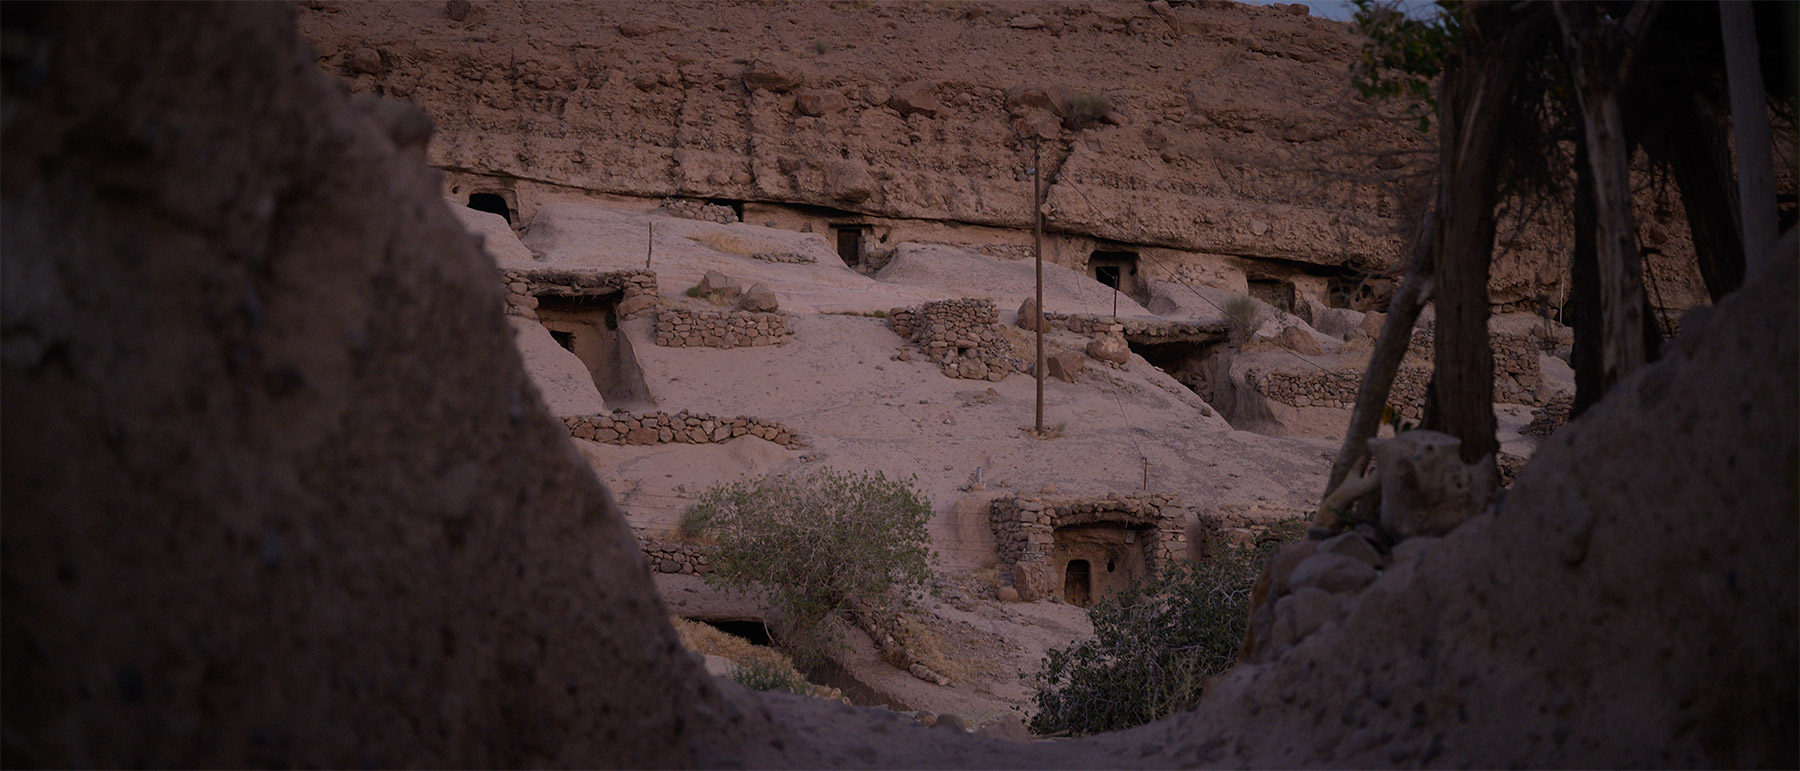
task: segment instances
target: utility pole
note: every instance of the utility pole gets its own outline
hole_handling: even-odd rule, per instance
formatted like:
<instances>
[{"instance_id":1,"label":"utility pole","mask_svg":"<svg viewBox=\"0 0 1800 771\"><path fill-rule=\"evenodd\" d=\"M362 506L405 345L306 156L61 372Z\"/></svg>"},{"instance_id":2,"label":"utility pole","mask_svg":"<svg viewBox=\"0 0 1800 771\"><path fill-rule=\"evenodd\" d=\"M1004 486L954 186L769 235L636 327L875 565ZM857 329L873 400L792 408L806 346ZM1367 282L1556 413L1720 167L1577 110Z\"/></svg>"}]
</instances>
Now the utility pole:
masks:
<instances>
[{"instance_id":1,"label":"utility pole","mask_svg":"<svg viewBox=\"0 0 1800 771\"><path fill-rule=\"evenodd\" d=\"M1043 290L1042 245L1042 195L1040 141L1034 138L1033 149L1033 165L1031 171L1033 182L1033 221L1035 276L1035 315L1034 324L1036 343L1036 386L1035 427L1036 435L1041 439L1044 434L1044 385L1046 373L1046 362L1044 348L1044 328L1045 324Z\"/></svg>"}]
</instances>

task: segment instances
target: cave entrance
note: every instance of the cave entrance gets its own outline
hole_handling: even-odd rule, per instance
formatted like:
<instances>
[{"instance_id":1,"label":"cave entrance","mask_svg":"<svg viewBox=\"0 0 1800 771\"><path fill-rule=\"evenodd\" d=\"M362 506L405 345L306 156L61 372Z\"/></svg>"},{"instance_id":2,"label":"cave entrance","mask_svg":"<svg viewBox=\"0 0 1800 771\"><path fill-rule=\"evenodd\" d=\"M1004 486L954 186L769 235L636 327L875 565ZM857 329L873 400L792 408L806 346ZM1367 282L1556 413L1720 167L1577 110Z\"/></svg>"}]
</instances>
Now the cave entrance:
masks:
<instances>
[{"instance_id":1,"label":"cave entrance","mask_svg":"<svg viewBox=\"0 0 1800 771\"><path fill-rule=\"evenodd\" d=\"M1209 378L1208 363L1213 356L1223 350L1225 345L1222 341L1200 342L1170 342L1152 343L1132 342L1128 340L1130 349L1141 356L1151 364L1192 390L1208 403L1212 403L1213 390Z\"/></svg>"},{"instance_id":2,"label":"cave entrance","mask_svg":"<svg viewBox=\"0 0 1800 771\"><path fill-rule=\"evenodd\" d=\"M741 200L715 198L713 199L705 199L707 203L714 206L729 208L734 214L737 222L743 222L745 205Z\"/></svg>"},{"instance_id":3,"label":"cave entrance","mask_svg":"<svg viewBox=\"0 0 1800 771\"><path fill-rule=\"evenodd\" d=\"M863 260L862 248L862 236L871 229L867 226L859 225L835 224L830 226L833 232L838 254L848 266L855 268L861 265Z\"/></svg>"},{"instance_id":4,"label":"cave entrance","mask_svg":"<svg viewBox=\"0 0 1800 771\"><path fill-rule=\"evenodd\" d=\"M1086 607L1147 577L1149 564L1147 548L1150 543L1147 525L1112 522L1063 526L1053 531L1052 561L1062 576L1063 599L1077 607Z\"/></svg>"},{"instance_id":5,"label":"cave entrance","mask_svg":"<svg viewBox=\"0 0 1800 771\"><path fill-rule=\"evenodd\" d=\"M597 389L609 405L640 400L645 396L641 374L625 337L619 333L616 309L619 296L616 292L598 295L538 295L537 317L557 343L577 356L588 371Z\"/></svg>"},{"instance_id":6,"label":"cave entrance","mask_svg":"<svg viewBox=\"0 0 1800 771\"><path fill-rule=\"evenodd\" d=\"M1286 313L1294 313L1296 298L1296 290L1293 282L1274 278L1262 278L1260 279L1248 279L1248 292L1251 297L1266 303Z\"/></svg>"},{"instance_id":7,"label":"cave entrance","mask_svg":"<svg viewBox=\"0 0 1800 771\"><path fill-rule=\"evenodd\" d=\"M467 204L468 208L500 215L511 225L513 220L511 209L503 196L496 193L472 193L468 198Z\"/></svg>"},{"instance_id":8,"label":"cave entrance","mask_svg":"<svg viewBox=\"0 0 1800 771\"><path fill-rule=\"evenodd\" d=\"M1135 298L1142 294L1143 287L1138 274L1139 254L1134 251L1097 250L1092 252L1088 261L1088 270L1092 278L1122 293Z\"/></svg>"},{"instance_id":9,"label":"cave entrance","mask_svg":"<svg viewBox=\"0 0 1800 771\"><path fill-rule=\"evenodd\" d=\"M720 631L749 641L752 645L768 647L772 646L773 642L765 623L761 620L749 619L715 620L701 619L700 621Z\"/></svg>"}]
</instances>

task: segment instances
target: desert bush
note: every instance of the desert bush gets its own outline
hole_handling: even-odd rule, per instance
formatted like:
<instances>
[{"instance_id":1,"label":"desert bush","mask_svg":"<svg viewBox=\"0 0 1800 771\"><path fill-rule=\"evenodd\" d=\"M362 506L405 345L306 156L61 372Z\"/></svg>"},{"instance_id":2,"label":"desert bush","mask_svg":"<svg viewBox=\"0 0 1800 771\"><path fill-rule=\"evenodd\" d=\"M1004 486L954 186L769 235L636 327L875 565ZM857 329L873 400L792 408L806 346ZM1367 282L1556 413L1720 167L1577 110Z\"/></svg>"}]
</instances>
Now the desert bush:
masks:
<instances>
[{"instance_id":1,"label":"desert bush","mask_svg":"<svg viewBox=\"0 0 1800 771\"><path fill-rule=\"evenodd\" d=\"M1099 121L1111 110L1110 101L1103 95L1084 93L1075 93L1069 97L1067 114L1064 121L1070 130L1079 130Z\"/></svg>"},{"instance_id":2,"label":"desert bush","mask_svg":"<svg viewBox=\"0 0 1800 771\"><path fill-rule=\"evenodd\" d=\"M1099 602L1088 612L1095 631L1094 639L1049 652L1037 675L1036 712L1029 725L1038 734L1086 735L1144 724L1197 704L1207 681L1233 667L1247 622L1250 593L1267 555L1284 540L1296 538L1303 528L1297 520L1271 528L1271 535L1252 546L1211 545L1207 558L1198 563L1173 562L1127 590Z\"/></svg>"},{"instance_id":3,"label":"desert bush","mask_svg":"<svg viewBox=\"0 0 1800 771\"><path fill-rule=\"evenodd\" d=\"M757 585L765 589L781 614L775 637L803 668L819 663L834 641L826 621L853 604L862 613L881 612L929 578L926 524L931 514L930 506L909 480L890 480L880 473L856 474L824 469L804 476L772 476L708 489L684 517L683 528L710 535L719 546L707 582L741 591Z\"/></svg>"},{"instance_id":4,"label":"desert bush","mask_svg":"<svg viewBox=\"0 0 1800 771\"><path fill-rule=\"evenodd\" d=\"M759 661L753 661L746 664L741 664L730 674L730 679L753 691L779 691L808 696L809 690L807 681L791 668L783 668Z\"/></svg>"},{"instance_id":5,"label":"desert bush","mask_svg":"<svg viewBox=\"0 0 1800 771\"><path fill-rule=\"evenodd\" d=\"M1222 308L1231 338L1234 342L1241 343L1248 340L1263 323L1264 313L1257 301L1246 295L1237 295L1226 301Z\"/></svg>"}]
</instances>

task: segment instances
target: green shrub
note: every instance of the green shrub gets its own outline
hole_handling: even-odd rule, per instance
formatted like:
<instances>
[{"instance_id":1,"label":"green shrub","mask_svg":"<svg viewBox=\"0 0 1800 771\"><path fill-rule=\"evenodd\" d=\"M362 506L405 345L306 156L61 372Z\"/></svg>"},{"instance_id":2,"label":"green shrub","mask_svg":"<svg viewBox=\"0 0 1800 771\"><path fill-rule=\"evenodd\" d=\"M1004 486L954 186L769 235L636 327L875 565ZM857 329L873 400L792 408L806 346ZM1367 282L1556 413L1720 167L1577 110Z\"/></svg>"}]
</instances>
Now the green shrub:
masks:
<instances>
[{"instance_id":1,"label":"green shrub","mask_svg":"<svg viewBox=\"0 0 1800 771\"><path fill-rule=\"evenodd\" d=\"M860 612L880 612L929 578L926 524L932 512L925 498L908 481L890 480L880 473L856 474L823 469L805 476L775 476L710 488L684 517L682 528L709 534L719 546L707 582L740 590L760 585L780 610L776 639L803 669L819 663L833 641L827 621L853 604Z\"/></svg>"},{"instance_id":2,"label":"green shrub","mask_svg":"<svg viewBox=\"0 0 1800 771\"><path fill-rule=\"evenodd\" d=\"M1072 130L1079 130L1101 120L1111 109L1110 101L1103 95L1084 93L1075 93L1068 98L1068 110L1064 120L1067 127Z\"/></svg>"},{"instance_id":3,"label":"green shrub","mask_svg":"<svg viewBox=\"0 0 1800 771\"><path fill-rule=\"evenodd\" d=\"M739 665L730 675L730 679L753 691L780 691L802 695L809 695L808 683L791 668L785 668L763 661L752 661Z\"/></svg>"},{"instance_id":4,"label":"green shrub","mask_svg":"<svg viewBox=\"0 0 1800 771\"><path fill-rule=\"evenodd\" d=\"M1029 724L1039 734L1085 735L1141 725L1197 704L1207 680L1233 667L1247 622L1249 596L1265 559L1281 541L1299 536L1303 526L1298 519L1275 526L1255 547L1216 546L1202 563L1174 562L1142 582L1095 605L1088 613L1096 634L1092 640L1049 652L1037 676L1036 711Z\"/></svg>"},{"instance_id":5,"label":"green shrub","mask_svg":"<svg viewBox=\"0 0 1800 771\"><path fill-rule=\"evenodd\" d=\"M1246 295L1237 295L1226 301L1222 308L1231 338L1234 342L1241 343L1248 340L1262 324L1264 315L1262 308L1254 299Z\"/></svg>"}]
</instances>

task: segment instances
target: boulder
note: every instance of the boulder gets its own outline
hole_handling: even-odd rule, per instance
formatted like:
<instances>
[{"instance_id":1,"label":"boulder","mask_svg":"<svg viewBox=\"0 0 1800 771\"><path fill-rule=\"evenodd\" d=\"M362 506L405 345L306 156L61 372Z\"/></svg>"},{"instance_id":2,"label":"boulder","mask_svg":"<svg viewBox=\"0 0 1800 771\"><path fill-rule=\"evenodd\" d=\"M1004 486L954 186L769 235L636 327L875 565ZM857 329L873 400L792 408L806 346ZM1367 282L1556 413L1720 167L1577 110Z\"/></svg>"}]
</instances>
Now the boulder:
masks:
<instances>
[{"instance_id":1,"label":"boulder","mask_svg":"<svg viewBox=\"0 0 1800 771\"><path fill-rule=\"evenodd\" d=\"M892 91L887 104L904 116L916 113L934 118L942 107L936 96L936 86L935 82L919 80L907 82L895 87Z\"/></svg>"},{"instance_id":2,"label":"boulder","mask_svg":"<svg viewBox=\"0 0 1800 771\"><path fill-rule=\"evenodd\" d=\"M1107 335L1095 339L1086 346L1086 353L1095 359L1116 364L1124 364L1130 360L1130 350L1128 344L1122 336L1116 335Z\"/></svg>"},{"instance_id":3,"label":"boulder","mask_svg":"<svg viewBox=\"0 0 1800 771\"><path fill-rule=\"evenodd\" d=\"M824 191L835 200L851 203L864 201L872 195L876 185L875 179L864 164L854 161L840 160L828 164L825 169L824 182Z\"/></svg>"},{"instance_id":4,"label":"boulder","mask_svg":"<svg viewBox=\"0 0 1800 771\"><path fill-rule=\"evenodd\" d=\"M1027 297L1017 311L1017 326L1024 329L1036 331L1037 308L1035 298Z\"/></svg>"},{"instance_id":5,"label":"boulder","mask_svg":"<svg viewBox=\"0 0 1800 771\"><path fill-rule=\"evenodd\" d=\"M1008 21L1009 26L1016 29L1037 29L1044 26L1044 22L1042 18L1033 14L1023 14L1014 17Z\"/></svg>"},{"instance_id":6,"label":"boulder","mask_svg":"<svg viewBox=\"0 0 1800 771\"><path fill-rule=\"evenodd\" d=\"M759 59L751 64L744 72L743 79L745 87L753 91L761 89L776 93L784 93L791 91L804 83L806 79L806 72L801 66L793 62Z\"/></svg>"},{"instance_id":7,"label":"boulder","mask_svg":"<svg viewBox=\"0 0 1800 771\"><path fill-rule=\"evenodd\" d=\"M795 105L796 111L806 116L820 117L841 112L849 107L849 99L838 91L831 89L809 89L798 92Z\"/></svg>"},{"instance_id":8,"label":"boulder","mask_svg":"<svg viewBox=\"0 0 1800 771\"><path fill-rule=\"evenodd\" d=\"M620 302L616 308L617 315L624 318L631 318L651 308L655 307L658 303L658 298L651 295L636 295Z\"/></svg>"},{"instance_id":9,"label":"boulder","mask_svg":"<svg viewBox=\"0 0 1800 771\"><path fill-rule=\"evenodd\" d=\"M701 280L696 286L697 291L703 295L717 295L727 298L734 298L742 294L742 286L737 280L715 270L707 270Z\"/></svg>"},{"instance_id":10,"label":"boulder","mask_svg":"<svg viewBox=\"0 0 1800 771\"><path fill-rule=\"evenodd\" d=\"M466 19L472 9L472 5L471 0L447 0L445 7L447 16L455 21L462 21Z\"/></svg>"},{"instance_id":11,"label":"boulder","mask_svg":"<svg viewBox=\"0 0 1800 771\"><path fill-rule=\"evenodd\" d=\"M1382 312L1370 311L1364 314L1357 331L1371 338L1378 338L1387 314Z\"/></svg>"},{"instance_id":12,"label":"boulder","mask_svg":"<svg viewBox=\"0 0 1800 771\"><path fill-rule=\"evenodd\" d=\"M742 297L739 301L737 307L741 310L753 312L774 312L779 309L778 300L775 294L763 284L759 283L752 286Z\"/></svg>"},{"instance_id":13,"label":"boulder","mask_svg":"<svg viewBox=\"0 0 1800 771\"><path fill-rule=\"evenodd\" d=\"M1378 573L1371 565L1356 558L1336 553L1317 553L1299 563L1288 578L1288 585L1291 591L1296 592L1305 587L1313 587L1326 592L1337 594L1357 591L1375 579Z\"/></svg>"},{"instance_id":14,"label":"boulder","mask_svg":"<svg viewBox=\"0 0 1800 771\"><path fill-rule=\"evenodd\" d=\"M1380 567L1383 563L1383 559L1378 549L1358 531L1346 532L1321 542L1318 548L1319 552L1338 554L1354 558L1375 567Z\"/></svg>"},{"instance_id":15,"label":"boulder","mask_svg":"<svg viewBox=\"0 0 1800 771\"><path fill-rule=\"evenodd\" d=\"M382 58L376 50L364 47L353 50L350 54L347 61L349 69L353 72L373 74L378 73L382 70Z\"/></svg>"},{"instance_id":16,"label":"boulder","mask_svg":"<svg viewBox=\"0 0 1800 771\"><path fill-rule=\"evenodd\" d=\"M656 23L640 20L632 20L621 24L616 28L622 36L629 38L639 38L671 29L670 28Z\"/></svg>"},{"instance_id":17,"label":"boulder","mask_svg":"<svg viewBox=\"0 0 1800 771\"><path fill-rule=\"evenodd\" d=\"M1380 474L1381 492L1381 527L1395 540L1418 536L1442 536L1484 509L1498 481L1494 457L1490 455L1475 464L1465 464L1461 459L1459 439L1443 433L1421 429L1403 432L1393 438L1368 440L1370 453Z\"/></svg>"},{"instance_id":18,"label":"boulder","mask_svg":"<svg viewBox=\"0 0 1800 771\"><path fill-rule=\"evenodd\" d=\"M1317 341L1309 334L1299 326L1290 326L1283 329L1276 339L1278 345L1296 353L1308 355L1321 355L1323 351Z\"/></svg>"},{"instance_id":19,"label":"boulder","mask_svg":"<svg viewBox=\"0 0 1800 771\"><path fill-rule=\"evenodd\" d=\"M1085 369L1085 359L1080 352L1066 350L1046 355L1046 368L1048 376L1057 378L1069 383L1075 383L1078 375Z\"/></svg>"}]
</instances>

